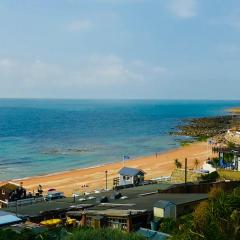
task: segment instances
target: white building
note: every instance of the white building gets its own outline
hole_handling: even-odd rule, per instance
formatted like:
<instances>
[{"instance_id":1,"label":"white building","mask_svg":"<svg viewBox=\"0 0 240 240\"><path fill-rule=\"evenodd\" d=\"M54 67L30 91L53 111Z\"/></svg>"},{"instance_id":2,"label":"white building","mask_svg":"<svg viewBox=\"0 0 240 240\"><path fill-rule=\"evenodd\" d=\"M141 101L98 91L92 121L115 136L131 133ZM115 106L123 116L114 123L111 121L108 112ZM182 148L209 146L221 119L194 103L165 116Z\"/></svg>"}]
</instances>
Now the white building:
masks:
<instances>
[{"instance_id":1,"label":"white building","mask_svg":"<svg viewBox=\"0 0 240 240\"><path fill-rule=\"evenodd\" d=\"M119 184L120 186L132 184L134 185L138 185L144 182L144 178L145 172L143 170L139 169L131 168L127 167L123 167L119 172Z\"/></svg>"}]
</instances>

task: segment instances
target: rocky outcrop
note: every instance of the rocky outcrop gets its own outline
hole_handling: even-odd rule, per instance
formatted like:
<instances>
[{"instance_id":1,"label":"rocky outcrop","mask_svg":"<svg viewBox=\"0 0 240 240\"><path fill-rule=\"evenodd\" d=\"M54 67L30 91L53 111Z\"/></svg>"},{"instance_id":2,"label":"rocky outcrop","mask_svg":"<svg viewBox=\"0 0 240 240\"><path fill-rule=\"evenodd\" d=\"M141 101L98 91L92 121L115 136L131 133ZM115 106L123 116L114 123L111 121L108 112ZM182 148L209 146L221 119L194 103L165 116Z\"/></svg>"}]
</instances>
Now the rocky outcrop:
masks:
<instances>
[{"instance_id":1,"label":"rocky outcrop","mask_svg":"<svg viewBox=\"0 0 240 240\"><path fill-rule=\"evenodd\" d=\"M240 145L240 135L238 134L236 134L232 132L228 132L225 136L225 139L229 142L231 142L237 145Z\"/></svg>"}]
</instances>

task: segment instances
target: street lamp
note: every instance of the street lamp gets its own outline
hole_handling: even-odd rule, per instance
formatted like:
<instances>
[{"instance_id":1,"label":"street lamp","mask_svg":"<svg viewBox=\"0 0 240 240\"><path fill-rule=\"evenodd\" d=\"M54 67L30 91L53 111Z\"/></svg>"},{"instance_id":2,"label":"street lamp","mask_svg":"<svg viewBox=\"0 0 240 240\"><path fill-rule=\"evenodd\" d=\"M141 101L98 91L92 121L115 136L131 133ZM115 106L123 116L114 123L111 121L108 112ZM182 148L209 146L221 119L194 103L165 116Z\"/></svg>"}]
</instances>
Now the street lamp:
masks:
<instances>
[{"instance_id":1,"label":"street lamp","mask_svg":"<svg viewBox=\"0 0 240 240\"><path fill-rule=\"evenodd\" d=\"M108 189L107 184L107 177L108 171L106 169L105 174L105 178L106 190Z\"/></svg>"}]
</instances>

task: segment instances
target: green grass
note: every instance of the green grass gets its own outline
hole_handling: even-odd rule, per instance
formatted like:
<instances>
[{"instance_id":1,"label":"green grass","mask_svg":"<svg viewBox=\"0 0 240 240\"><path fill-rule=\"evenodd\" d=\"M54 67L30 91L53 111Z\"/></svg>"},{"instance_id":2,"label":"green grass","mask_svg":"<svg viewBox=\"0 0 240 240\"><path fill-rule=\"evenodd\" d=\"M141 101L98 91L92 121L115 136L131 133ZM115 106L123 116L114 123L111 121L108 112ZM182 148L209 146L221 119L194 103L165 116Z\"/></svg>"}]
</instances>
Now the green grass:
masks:
<instances>
[{"instance_id":1,"label":"green grass","mask_svg":"<svg viewBox=\"0 0 240 240\"><path fill-rule=\"evenodd\" d=\"M219 171L218 169L218 173L221 179L232 180L240 180L240 171L224 170L220 169Z\"/></svg>"},{"instance_id":2,"label":"green grass","mask_svg":"<svg viewBox=\"0 0 240 240\"><path fill-rule=\"evenodd\" d=\"M123 232L119 230L115 230L106 228L101 229L83 228L67 231L66 229L62 228L56 228L56 229L45 231L44 233L38 234L37 234L30 230L24 230L20 233L15 232L10 229L2 230L0 230L0 240L144 240L145 238L134 233L129 233Z\"/></svg>"},{"instance_id":3,"label":"green grass","mask_svg":"<svg viewBox=\"0 0 240 240\"><path fill-rule=\"evenodd\" d=\"M204 142L206 142L208 140L208 136L198 136L197 139L197 141Z\"/></svg>"},{"instance_id":4,"label":"green grass","mask_svg":"<svg viewBox=\"0 0 240 240\"><path fill-rule=\"evenodd\" d=\"M185 147L183 146L188 146L194 142L193 140L180 140L179 143L180 141L180 146Z\"/></svg>"}]
</instances>

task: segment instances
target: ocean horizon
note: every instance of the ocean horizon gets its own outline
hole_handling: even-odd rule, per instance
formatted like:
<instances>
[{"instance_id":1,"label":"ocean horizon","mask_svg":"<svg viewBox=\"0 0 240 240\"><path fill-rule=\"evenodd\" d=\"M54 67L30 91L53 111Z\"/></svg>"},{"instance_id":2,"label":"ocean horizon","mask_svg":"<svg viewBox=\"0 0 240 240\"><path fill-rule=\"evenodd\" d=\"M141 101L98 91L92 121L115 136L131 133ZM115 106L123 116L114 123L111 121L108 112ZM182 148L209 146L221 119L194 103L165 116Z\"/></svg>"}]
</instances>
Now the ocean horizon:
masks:
<instances>
[{"instance_id":1,"label":"ocean horizon","mask_svg":"<svg viewBox=\"0 0 240 240\"><path fill-rule=\"evenodd\" d=\"M170 136L169 132L173 130L186 119L193 118L227 115L226 108L240 106L240 101L216 100L98 100L52 99L0 99L0 181L9 179L13 179L45 174L51 174L56 172L88 167L121 161L124 154L132 159L177 148L182 137Z\"/></svg>"}]
</instances>

